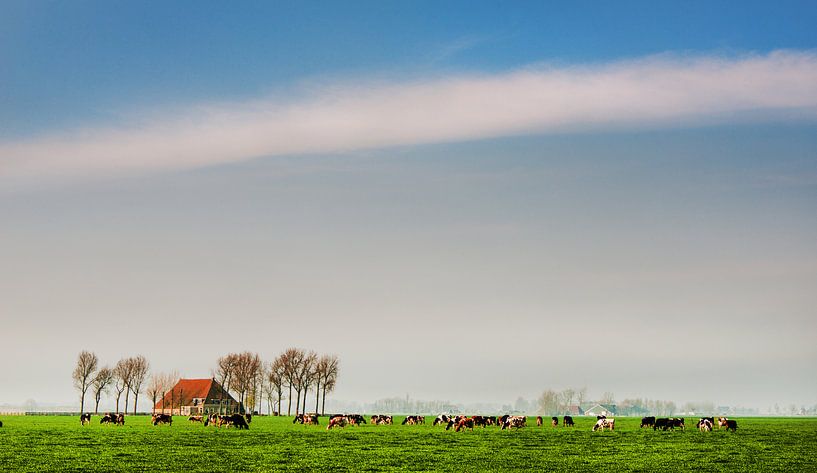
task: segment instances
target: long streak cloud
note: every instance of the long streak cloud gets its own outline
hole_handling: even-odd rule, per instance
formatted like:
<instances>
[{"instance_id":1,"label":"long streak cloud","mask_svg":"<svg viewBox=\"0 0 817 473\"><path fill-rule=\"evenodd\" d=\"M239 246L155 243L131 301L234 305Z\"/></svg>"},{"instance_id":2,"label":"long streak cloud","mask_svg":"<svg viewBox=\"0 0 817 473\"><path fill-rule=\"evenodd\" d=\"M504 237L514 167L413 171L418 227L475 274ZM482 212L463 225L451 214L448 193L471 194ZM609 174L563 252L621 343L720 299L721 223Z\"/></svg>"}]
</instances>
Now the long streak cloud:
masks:
<instances>
[{"instance_id":1,"label":"long streak cloud","mask_svg":"<svg viewBox=\"0 0 817 473\"><path fill-rule=\"evenodd\" d=\"M361 149L469 140L524 134L608 129L670 127L707 122L753 120L791 115L811 120L817 118L817 55L813 52L779 51L767 54L732 58L663 56L583 66L541 66L492 75L464 75L403 82L377 82L314 87L289 100L265 98L230 104L206 104L113 126L93 126L0 144L0 177L51 176L90 176L199 167L267 156L351 151Z\"/></svg>"}]
</instances>

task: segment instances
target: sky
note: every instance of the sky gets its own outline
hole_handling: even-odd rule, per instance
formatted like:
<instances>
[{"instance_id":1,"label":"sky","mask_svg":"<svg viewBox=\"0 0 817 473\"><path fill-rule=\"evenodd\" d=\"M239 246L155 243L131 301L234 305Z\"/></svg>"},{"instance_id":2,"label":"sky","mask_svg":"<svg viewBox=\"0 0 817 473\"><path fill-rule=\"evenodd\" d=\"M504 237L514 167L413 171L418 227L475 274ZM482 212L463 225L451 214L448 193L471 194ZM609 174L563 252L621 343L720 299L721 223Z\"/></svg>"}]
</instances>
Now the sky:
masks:
<instances>
[{"instance_id":1,"label":"sky","mask_svg":"<svg viewBox=\"0 0 817 473\"><path fill-rule=\"evenodd\" d=\"M268 360L292 345L337 354L342 362L336 399L364 402L394 396L467 402L511 402L519 396L534 398L543 390L587 386L590 396L642 397L757 407L817 404L817 347L817 34L814 2L467 2L67 2L3 0L0 8L0 403L76 403L70 375L77 353L87 348L111 365L124 356L144 354L155 372L177 370L187 378L208 377L218 357L232 351L255 350Z\"/></svg>"}]
</instances>

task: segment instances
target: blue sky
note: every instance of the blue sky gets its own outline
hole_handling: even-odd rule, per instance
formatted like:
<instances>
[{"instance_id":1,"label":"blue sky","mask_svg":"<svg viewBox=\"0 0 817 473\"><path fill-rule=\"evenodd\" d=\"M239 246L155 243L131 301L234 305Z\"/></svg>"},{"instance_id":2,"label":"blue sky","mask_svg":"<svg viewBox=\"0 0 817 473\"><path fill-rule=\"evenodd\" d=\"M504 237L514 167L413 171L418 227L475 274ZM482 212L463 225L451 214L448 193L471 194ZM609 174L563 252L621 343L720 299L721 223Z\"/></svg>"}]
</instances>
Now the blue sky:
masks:
<instances>
[{"instance_id":1,"label":"blue sky","mask_svg":"<svg viewBox=\"0 0 817 473\"><path fill-rule=\"evenodd\" d=\"M815 365L817 258L817 9L813 2L361 2L244 2L234 5L199 2L0 2L0 325L9 336L0 347L0 402L74 402L68 375L76 352L94 349L106 363L142 352L156 371L178 370L187 377L204 377L225 351L255 350L268 360L290 345L337 353L343 362L337 398L367 401L388 396L509 403L521 395L533 399L544 389L587 386L591 396L645 397L767 407L775 403L815 404L816 381L806 373ZM242 335L217 346L175 336L171 346L144 332L215 334L228 325ZM449 383L454 371L468 381Z\"/></svg>"},{"instance_id":2,"label":"blue sky","mask_svg":"<svg viewBox=\"0 0 817 473\"><path fill-rule=\"evenodd\" d=\"M424 2L240 2L236 5L207 2L96 2L3 1L0 34L0 137L10 137L88 122L106 122L129 110L207 100L252 97L318 77L332 76L351 77L374 74L424 75L466 70L484 72L508 70L543 61L575 63L637 57L670 51L728 54L786 49L811 49L817 45L813 25L817 23L817 9L812 2L733 2L711 1L671 2L634 1L614 2Z\"/></svg>"}]
</instances>

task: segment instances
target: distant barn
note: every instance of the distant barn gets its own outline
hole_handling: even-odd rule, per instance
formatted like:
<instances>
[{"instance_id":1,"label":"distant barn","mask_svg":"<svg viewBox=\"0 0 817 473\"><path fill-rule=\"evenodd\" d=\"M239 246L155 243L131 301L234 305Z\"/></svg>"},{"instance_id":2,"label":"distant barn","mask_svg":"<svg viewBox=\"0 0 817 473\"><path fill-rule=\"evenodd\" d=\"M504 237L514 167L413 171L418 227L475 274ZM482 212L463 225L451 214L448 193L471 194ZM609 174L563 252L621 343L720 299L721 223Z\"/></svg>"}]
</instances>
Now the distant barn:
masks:
<instances>
[{"instance_id":1,"label":"distant barn","mask_svg":"<svg viewBox=\"0 0 817 473\"><path fill-rule=\"evenodd\" d=\"M243 406L237 401L214 379L181 379L170 391L166 392L162 398L154 406L155 412L176 415L188 416L193 415L205 415L213 413L231 413L238 412L243 413Z\"/></svg>"},{"instance_id":2,"label":"distant barn","mask_svg":"<svg viewBox=\"0 0 817 473\"><path fill-rule=\"evenodd\" d=\"M584 410L584 415L591 416L611 416L616 415L616 405L607 405L595 404L589 408Z\"/></svg>"}]
</instances>

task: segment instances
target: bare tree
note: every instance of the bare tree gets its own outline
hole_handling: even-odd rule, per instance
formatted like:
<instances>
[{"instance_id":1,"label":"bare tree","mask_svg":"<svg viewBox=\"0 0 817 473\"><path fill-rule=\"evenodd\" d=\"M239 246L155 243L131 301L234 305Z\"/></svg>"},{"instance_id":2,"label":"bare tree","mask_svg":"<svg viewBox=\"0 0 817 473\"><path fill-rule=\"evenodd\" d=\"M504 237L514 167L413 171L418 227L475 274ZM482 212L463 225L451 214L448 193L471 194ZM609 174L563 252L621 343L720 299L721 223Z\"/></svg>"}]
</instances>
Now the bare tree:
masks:
<instances>
[{"instance_id":1,"label":"bare tree","mask_svg":"<svg viewBox=\"0 0 817 473\"><path fill-rule=\"evenodd\" d=\"M326 357L326 365L321 373L322 379L322 398L321 413L325 415L325 405L327 392L332 392L336 386L339 369L339 358L335 355L330 355Z\"/></svg>"},{"instance_id":2,"label":"bare tree","mask_svg":"<svg viewBox=\"0 0 817 473\"><path fill-rule=\"evenodd\" d=\"M168 385L169 384L170 375L163 373L153 373L150 378L149 382L146 389L146 394L150 396L153 404L152 413L155 413L155 407L157 402L157 398L161 395L164 399L164 393L169 389Z\"/></svg>"},{"instance_id":3,"label":"bare tree","mask_svg":"<svg viewBox=\"0 0 817 473\"><path fill-rule=\"evenodd\" d=\"M124 386L124 392L125 396L123 412L127 412L129 401L129 397L131 390L131 385L134 366L131 358L122 358L117 364L118 375Z\"/></svg>"},{"instance_id":4,"label":"bare tree","mask_svg":"<svg viewBox=\"0 0 817 473\"><path fill-rule=\"evenodd\" d=\"M270 363L269 368L266 372L265 377L265 389L270 405L270 413L273 413L272 405L277 404L277 409L274 410L280 415L283 392L285 381L285 370L284 363L281 356L280 356ZM272 401L278 401L275 403Z\"/></svg>"},{"instance_id":5,"label":"bare tree","mask_svg":"<svg viewBox=\"0 0 817 473\"><path fill-rule=\"evenodd\" d=\"M615 400L615 395L611 392L605 392L602 397L599 403L606 406L614 405L616 401Z\"/></svg>"},{"instance_id":6,"label":"bare tree","mask_svg":"<svg viewBox=\"0 0 817 473\"><path fill-rule=\"evenodd\" d=\"M582 388L578 390L576 394L577 398L577 402L580 406L584 404L587 399L587 389L586 387L582 387Z\"/></svg>"},{"instance_id":7,"label":"bare tree","mask_svg":"<svg viewBox=\"0 0 817 473\"><path fill-rule=\"evenodd\" d=\"M125 359L119 360L114 368L114 384L113 384L116 395L115 399L116 401L116 413L120 412L119 406L122 393L127 391L128 387L128 367Z\"/></svg>"},{"instance_id":8,"label":"bare tree","mask_svg":"<svg viewBox=\"0 0 817 473\"><path fill-rule=\"evenodd\" d=\"M96 354L88 351L82 351L78 356L76 366L72 374L74 385L81 393L81 412L84 412L84 402L86 393L96 372L99 360Z\"/></svg>"},{"instance_id":9,"label":"bare tree","mask_svg":"<svg viewBox=\"0 0 817 473\"><path fill-rule=\"evenodd\" d=\"M553 415L558 413L559 409L559 396L557 392L553 390L545 390L540 396L537 401L539 414L548 415Z\"/></svg>"},{"instance_id":10,"label":"bare tree","mask_svg":"<svg viewBox=\"0 0 817 473\"><path fill-rule=\"evenodd\" d=\"M129 359L132 366L129 388L132 393L133 391L134 397L133 414L136 414L138 402L138 397L141 391L149 370L149 364L147 360L144 356L140 355Z\"/></svg>"},{"instance_id":11,"label":"bare tree","mask_svg":"<svg viewBox=\"0 0 817 473\"><path fill-rule=\"evenodd\" d=\"M297 383L298 371L304 356L304 351L297 348L289 348L280 355L284 368L284 378L289 390L287 415L291 415L291 408L292 392ZM297 405L296 407L296 415L297 413Z\"/></svg>"},{"instance_id":12,"label":"bare tree","mask_svg":"<svg viewBox=\"0 0 817 473\"><path fill-rule=\"evenodd\" d=\"M93 396L94 394L95 406L94 413L98 415L98 407L103 393L107 391L110 384L114 379L114 370L111 368L106 366L99 369L91 383Z\"/></svg>"},{"instance_id":13,"label":"bare tree","mask_svg":"<svg viewBox=\"0 0 817 473\"><path fill-rule=\"evenodd\" d=\"M307 397L310 387L314 384L316 376L316 366L318 358L317 354L313 351L309 351L304 357L300 368L298 371L298 377L297 381L299 390L303 392L302 412L306 413L307 409L306 407ZM297 413L297 404L296 406L296 415Z\"/></svg>"},{"instance_id":14,"label":"bare tree","mask_svg":"<svg viewBox=\"0 0 817 473\"><path fill-rule=\"evenodd\" d=\"M259 355L249 352L245 352L235 356L235 361L233 373L233 387L239 399L239 405L246 407L248 400L248 395L254 388L257 377L262 368L262 363ZM255 402L254 397L251 401L251 407Z\"/></svg>"},{"instance_id":15,"label":"bare tree","mask_svg":"<svg viewBox=\"0 0 817 473\"><path fill-rule=\"evenodd\" d=\"M222 388L219 395L219 413L226 413L223 407L224 401L224 393L229 391L235 368L237 355L231 353L221 357L217 360L217 367L213 372L213 376L221 386Z\"/></svg>"}]
</instances>

